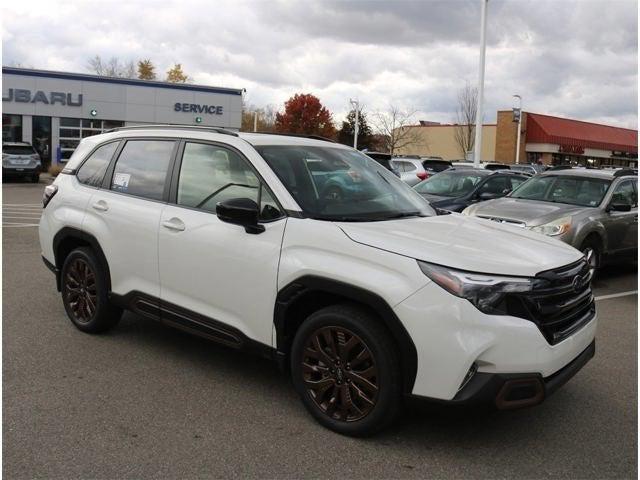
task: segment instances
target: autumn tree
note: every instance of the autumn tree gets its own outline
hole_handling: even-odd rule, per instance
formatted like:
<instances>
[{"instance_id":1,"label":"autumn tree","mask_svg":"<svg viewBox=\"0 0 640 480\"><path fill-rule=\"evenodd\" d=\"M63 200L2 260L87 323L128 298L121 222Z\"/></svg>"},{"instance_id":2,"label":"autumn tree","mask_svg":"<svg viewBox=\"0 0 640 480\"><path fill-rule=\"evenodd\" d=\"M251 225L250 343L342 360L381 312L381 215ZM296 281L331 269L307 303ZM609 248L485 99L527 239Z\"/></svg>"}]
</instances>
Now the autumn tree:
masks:
<instances>
[{"instance_id":1,"label":"autumn tree","mask_svg":"<svg viewBox=\"0 0 640 480\"><path fill-rule=\"evenodd\" d=\"M104 60L98 55L97 55L87 61L87 69L96 75L109 77L132 78L136 78L136 69L133 61L123 61L116 57L112 57L108 60Z\"/></svg>"},{"instance_id":2,"label":"autumn tree","mask_svg":"<svg viewBox=\"0 0 640 480\"><path fill-rule=\"evenodd\" d=\"M332 116L329 110L323 106L318 98L311 94L296 94L285 102L285 108L283 113L277 113L275 120L275 128L277 132L292 133L298 133L312 135L318 135L332 139L335 135L335 129L332 120Z\"/></svg>"},{"instance_id":3,"label":"autumn tree","mask_svg":"<svg viewBox=\"0 0 640 480\"><path fill-rule=\"evenodd\" d=\"M394 105L390 105L386 111L378 111L375 115L375 124L379 134L384 143L384 147L386 151L393 155L397 153L402 149L411 146L425 146L419 132L414 126L414 118L417 111L410 109L404 109Z\"/></svg>"},{"instance_id":4,"label":"autumn tree","mask_svg":"<svg viewBox=\"0 0 640 480\"><path fill-rule=\"evenodd\" d=\"M478 103L478 89L472 86L467 82L465 86L458 91L458 104L456 110L456 120L455 118L456 127L454 133L457 146L462 158L466 158L467 153L474 149L475 137L475 125Z\"/></svg>"},{"instance_id":5,"label":"autumn tree","mask_svg":"<svg viewBox=\"0 0 640 480\"><path fill-rule=\"evenodd\" d=\"M358 139L357 146L359 150L366 149L371 150L372 146L372 137L373 133L371 128L368 123L366 113L361 109L359 109L358 122ZM352 109L348 114L340 129L337 134L337 141L343 144L352 146L354 142L355 124L355 109Z\"/></svg>"},{"instance_id":6,"label":"autumn tree","mask_svg":"<svg viewBox=\"0 0 640 480\"><path fill-rule=\"evenodd\" d=\"M181 64L177 63L171 68L167 72L166 81L173 83L185 83L190 80L188 76L183 72Z\"/></svg>"},{"instance_id":7,"label":"autumn tree","mask_svg":"<svg viewBox=\"0 0 640 480\"><path fill-rule=\"evenodd\" d=\"M138 75L137 75L139 79L146 80L156 80L155 66L153 64L150 59L145 59L143 60L139 60L137 64Z\"/></svg>"}]
</instances>

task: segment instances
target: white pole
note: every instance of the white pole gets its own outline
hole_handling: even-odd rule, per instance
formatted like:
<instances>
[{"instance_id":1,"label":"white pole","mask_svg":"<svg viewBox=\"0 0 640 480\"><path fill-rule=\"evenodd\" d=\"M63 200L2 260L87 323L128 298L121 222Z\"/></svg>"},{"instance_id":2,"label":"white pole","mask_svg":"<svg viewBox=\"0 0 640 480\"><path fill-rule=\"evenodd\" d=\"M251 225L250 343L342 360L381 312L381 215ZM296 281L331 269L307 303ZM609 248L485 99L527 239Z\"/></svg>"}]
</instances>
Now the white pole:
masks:
<instances>
[{"instance_id":1,"label":"white pole","mask_svg":"<svg viewBox=\"0 0 640 480\"><path fill-rule=\"evenodd\" d=\"M256 132L257 132L257 118L258 112L256 111L254 111L254 122L253 131Z\"/></svg>"},{"instance_id":2,"label":"white pole","mask_svg":"<svg viewBox=\"0 0 640 480\"><path fill-rule=\"evenodd\" d=\"M514 97L518 98L519 104L518 108L519 110L519 114L517 128L518 129L517 134L516 157L515 163L519 165L520 153L521 133L522 111L522 99L520 95L514 95Z\"/></svg>"},{"instance_id":3,"label":"white pole","mask_svg":"<svg viewBox=\"0 0 640 480\"><path fill-rule=\"evenodd\" d=\"M481 158L482 144L482 124L483 118L484 86L485 64L486 38L486 21L488 0L482 0L481 27L480 43L481 45L479 67L478 94L478 102L476 120L474 152L474 166L479 167Z\"/></svg>"},{"instance_id":4,"label":"white pole","mask_svg":"<svg viewBox=\"0 0 640 480\"><path fill-rule=\"evenodd\" d=\"M359 128L359 101L357 100L350 100L351 105L354 106L355 110L355 117L354 136L354 140L353 149L357 149L358 138Z\"/></svg>"}]
</instances>

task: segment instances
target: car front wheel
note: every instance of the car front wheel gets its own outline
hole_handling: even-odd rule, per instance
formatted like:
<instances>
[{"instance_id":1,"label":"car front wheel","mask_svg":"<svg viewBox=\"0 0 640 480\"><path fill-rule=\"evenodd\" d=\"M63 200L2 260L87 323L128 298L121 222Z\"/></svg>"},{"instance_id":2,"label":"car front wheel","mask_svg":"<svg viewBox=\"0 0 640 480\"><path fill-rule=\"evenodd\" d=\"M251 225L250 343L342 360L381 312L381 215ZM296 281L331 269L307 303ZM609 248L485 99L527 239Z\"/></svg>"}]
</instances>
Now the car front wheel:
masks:
<instances>
[{"instance_id":1,"label":"car front wheel","mask_svg":"<svg viewBox=\"0 0 640 480\"><path fill-rule=\"evenodd\" d=\"M389 424L399 411L401 396L401 385L398 356L395 346L389 334L379 320L355 305L343 304L324 308L314 313L302 324L295 337L291 354L291 369L294 385L307 409L320 424L340 433L356 436L370 435Z\"/></svg>"}]
</instances>

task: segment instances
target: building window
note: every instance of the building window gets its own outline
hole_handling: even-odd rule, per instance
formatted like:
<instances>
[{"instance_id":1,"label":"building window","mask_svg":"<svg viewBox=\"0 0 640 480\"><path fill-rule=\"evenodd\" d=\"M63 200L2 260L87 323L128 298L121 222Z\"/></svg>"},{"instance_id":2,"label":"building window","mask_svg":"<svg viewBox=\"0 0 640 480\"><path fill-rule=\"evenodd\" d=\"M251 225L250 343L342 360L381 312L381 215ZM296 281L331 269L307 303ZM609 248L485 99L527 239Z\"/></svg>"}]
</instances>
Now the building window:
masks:
<instances>
[{"instance_id":1,"label":"building window","mask_svg":"<svg viewBox=\"0 0 640 480\"><path fill-rule=\"evenodd\" d=\"M71 156L73 152L77 147L81 139L102 133L110 129L123 126L125 122L119 121L91 119L60 118L60 124L59 137L62 161L68 160Z\"/></svg>"},{"instance_id":2,"label":"building window","mask_svg":"<svg viewBox=\"0 0 640 480\"><path fill-rule=\"evenodd\" d=\"M2 114L2 142L22 142L22 115L16 115Z\"/></svg>"}]
</instances>

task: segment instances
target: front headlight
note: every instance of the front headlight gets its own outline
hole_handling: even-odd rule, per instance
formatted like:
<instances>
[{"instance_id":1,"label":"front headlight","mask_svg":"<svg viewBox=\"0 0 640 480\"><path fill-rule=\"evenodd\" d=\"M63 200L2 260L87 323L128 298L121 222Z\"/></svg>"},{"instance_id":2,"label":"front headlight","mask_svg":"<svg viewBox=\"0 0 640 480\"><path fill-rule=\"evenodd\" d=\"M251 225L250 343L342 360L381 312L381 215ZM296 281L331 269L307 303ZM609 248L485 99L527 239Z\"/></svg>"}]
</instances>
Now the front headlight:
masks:
<instances>
[{"instance_id":1,"label":"front headlight","mask_svg":"<svg viewBox=\"0 0 640 480\"><path fill-rule=\"evenodd\" d=\"M531 227L530 230L539 233L549 236L555 236L560 235L566 233L570 229L571 225L571 217L564 217L557 220L538 226Z\"/></svg>"},{"instance_id":2,"label":"front headlight","mask_svg":"<svg viewBox=\"0 0 640 480\"><path fill-rule=\"evenodd\" d=\"M467 272L425 262L418 261L419 266L423 273L440 286L455 296L466 299L484 313L493 314L506 314L506 296L511 293L520 293L529 292L536 288L543 288L547 280L524 277L515 277Z\"/></svg>"}]
</instances>

